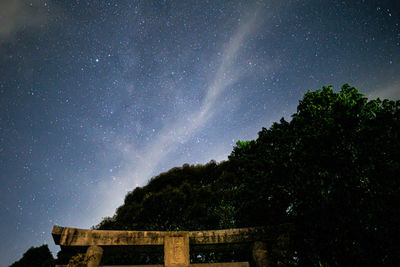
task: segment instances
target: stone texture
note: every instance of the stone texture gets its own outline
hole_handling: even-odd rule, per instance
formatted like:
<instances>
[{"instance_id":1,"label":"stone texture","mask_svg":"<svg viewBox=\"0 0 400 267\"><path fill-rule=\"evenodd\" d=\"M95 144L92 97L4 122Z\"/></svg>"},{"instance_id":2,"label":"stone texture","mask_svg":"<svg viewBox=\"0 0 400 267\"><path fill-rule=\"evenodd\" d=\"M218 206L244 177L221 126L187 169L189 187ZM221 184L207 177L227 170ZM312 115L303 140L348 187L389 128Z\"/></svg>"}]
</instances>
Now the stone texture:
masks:
<instances>
[{"instance_id":1,"label":"stone texture","mask_svg":"<svg viewBox=\"0 0 400 267\"><path fill-rule=\"evenodd\" d=\"M268 253L266 245L264 242L257 241L255 242L254 242L252 251L253 259L256 264L257 267L269 267L271 266L271 262L268 259Z\"/></svg>"},{"instance_id":2,"label":"stone texture","mask_svg":"<svg viewBox=\"0 0 400 267\"><path fill-rule=\"evenodd\" d=\"M249 263L247 262L228 262L226 263L206 263L190 264L190 267L249 267ZM109 265L103 266L103 265L100 267L164 267L164 265ZM67 267L67 265L57 265L54 267Z\"/></svg>"},{"instance_id":3,"label":"stone texture","mask_svg":"<svg viewBox=\"0 0 400 267\"><path fill-rule=\"evenodd\" d=\"M97 246L90 246L87 250L86 254L85 259L87 263L87 267L98 267L100 264L103 253L103 249L101 247Z\"/></svg>"},{"instance_id":4,"label":"stone texture","mask_svg":"<svg viewBox=\"0 0 400 267\"><path fill-rule=\"evenodd\" d=\"M164 263L165 267L189 267L190 263L189 244L189 232L185 232L170 232L164 236Z\"/></svg>"},{"instance_id":5,"label":"stone texture","mask_svg":"<svg viewBox=\"0 0 400 267\"><path fill-rule=\"evenodd\" d=\"M194 264L190 264L190 267L249 267L249 263L247 262L229 262L225 263L204 263Z\"/></svg>"},{"instance_id":6,"label":"stone texture","mask_svg":"<svg viewBox=\"0 0 400 267\"><path fill-rule=\"evenodd\" d=\"M193 231L189 232L190 244L198 245L207 244L237 243L243 243L250 242L261 239L265 234L263 228L254 227L252 228L226 229L222 230Z\"/></svg>"},{"instance_id":7,"label":"stone texture","mask_svg":"<svg viewBox=\"0 0 400 267\"><path fill-rule=\"evenodd\" d=\"M246 267L250 266L247 262L235 263L190 264L189 244L196 245L220 244L229 243L247 243L254 242L253 251L253 257L258 267L269 267L270 263L267 258L267 252L265 244L259 240L268 240L265 229L256 227L250 228L201 231L193 231L189 232L185 231L172 232L160 231L137 231L91 230L54 226L52 233L55 243L63 247L89 247L86 255L96 255L91 263L90 267L97 267L100 263L102 252L101 246L150 245L164 245L164 265L153 265L153 267L165 266L170 267ZM140 265L135 266L140 267Z\"/></svg>"},{"instance_id":8,"label":"stone texture","mask_svg":"<svg viewBox=\"0 0 400 267\"><path fill-rule=\"evenodd\" d=\"M164 236L170 234L170 232L158 231L126 231L104 230L91 230L54 226L52 233L54 240L57 245L68 246L89 246L93 245L102 246L131 245L163 245L164 241ZM198 245L228 243L238 243L251 242L262 239L265 234L263 228L243 228L239 229L214 230L204 231L193 231L189 232L189 240L190 244Z\"/></svg>"},{"instance_id":9,"label":"stone texture","mask_svg":"<svg viewBox=\"0 0 400 267\"><path fill-rule=\"evenodd\" d=\"M131 231L97 230L92 230L72 228L54 226L52 233L55 244L63 246L93 246L91 245L104 246L129 245L163 245L164 236L166 232L152 231Z\"/></svg>"}]
</instances>

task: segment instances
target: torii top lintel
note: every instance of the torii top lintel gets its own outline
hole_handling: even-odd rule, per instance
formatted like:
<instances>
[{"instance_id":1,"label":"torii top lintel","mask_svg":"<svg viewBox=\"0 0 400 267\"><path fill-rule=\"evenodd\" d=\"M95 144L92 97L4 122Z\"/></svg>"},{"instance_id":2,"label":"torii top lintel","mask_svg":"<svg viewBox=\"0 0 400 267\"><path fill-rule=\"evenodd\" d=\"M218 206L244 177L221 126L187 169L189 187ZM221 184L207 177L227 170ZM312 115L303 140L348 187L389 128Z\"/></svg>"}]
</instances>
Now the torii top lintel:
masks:
<instances>
[{"instance_id":1,"label":"torii top lintel","mask_svg":"<svg viewBox=\"0 0 400 267\"><path fill-rule=\"evenodd\" d=\"M189 234L189 240L190 244L197 245L230 243L246 243L264 239L265 235L264 229L257 227L219 230L193 231L135 231L107 230L93 230L62 227L55 225L52 231L52 235L54 240L57 245L66 246L115 246L148 245L163 245L165 235L170 237L175 235L179 236L186 232Z\"/></svg>"}]
</instances>

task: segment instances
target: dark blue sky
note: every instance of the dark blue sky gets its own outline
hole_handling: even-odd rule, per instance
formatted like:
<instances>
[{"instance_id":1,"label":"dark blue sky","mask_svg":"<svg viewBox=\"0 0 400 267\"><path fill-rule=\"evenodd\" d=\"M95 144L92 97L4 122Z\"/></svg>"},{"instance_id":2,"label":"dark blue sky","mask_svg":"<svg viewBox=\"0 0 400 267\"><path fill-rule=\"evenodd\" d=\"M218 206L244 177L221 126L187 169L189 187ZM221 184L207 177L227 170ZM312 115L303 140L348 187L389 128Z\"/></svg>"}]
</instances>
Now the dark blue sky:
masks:
<instances>
[{"instance_id":1,"label":"dark blue sky","mask_svg":"<svg viewBox=\"0 0 400 267\"><path fill-rule=\"evenodd\" d=\"M30 247L48 243L53 252L58 252L50 234L53 225L88 228L100 222L102 217L112 216L127 192L145 184L154 175L185 163L194 164L226 159L238 139L255 139L258 131L283 117L290 118L303 94L309 89L313 90L332 84L338 89L345 83L349 83L371 98L400 98L400 4L396 1L327 1L122 1L0 0L0 266L7 266L19 258Z\"/></svg>"}]
</instances>

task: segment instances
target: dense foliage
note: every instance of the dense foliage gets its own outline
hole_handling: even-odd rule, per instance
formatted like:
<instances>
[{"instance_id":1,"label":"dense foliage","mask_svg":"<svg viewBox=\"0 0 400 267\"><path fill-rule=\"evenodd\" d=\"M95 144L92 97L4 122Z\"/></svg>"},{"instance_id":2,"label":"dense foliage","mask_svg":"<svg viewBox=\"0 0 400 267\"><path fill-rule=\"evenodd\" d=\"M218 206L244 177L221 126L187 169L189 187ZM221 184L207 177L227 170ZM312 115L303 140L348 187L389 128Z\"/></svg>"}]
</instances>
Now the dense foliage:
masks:
<instances>
[{"instance_id":1,"label":"dense foliage","mask_svg":"<svg viewBox=\"0 0 400 267\"><path fill-rule=\"evenodd\" d=\"M126 196L124 205L118 208L114 216L103 220L96 228L101 229L164 230L186 230L230 228L234 227L290 225L283 233L280 227L271 228L278 240L283 235L289 236L289 242L271 242L269 250L274 261L283 266L396 266L400 259L400 208L400 101L378 100L369 100L352 87L344 85L338 94L330 86L305 94L290 122L282 119L268 129L264 128L260 131L256 140L238 142L227 161L218 164L212 161L208 164L175 168L152 179L146 186L137 188ZM249 250L243 249L220 254L207 253L192 255L194 261L234 260L249 257ZM119 255L113 253L109 262L113 263ZM158 261L147 257L144 261L148 263Z\"/></svg>"},{"instance_id":2,"label":"dense foliage","mask_svg":"<svg viewBox=\"0 0 400 267\"><path fill-rule=\"evenodd\" d=\"M47 245L43 245L39 247L32 247L25 252L20 260L13 263L10 267L49 267L54 266L54 259Z\"/></svg>"},{"instance_id":3,"label":"dense foliage","mask_svg":"<svg viewBox=\"0 0 400 267\"><path fill-rule=\"evenodd\" d=\"M124 205L119 207L114 217L105 219L98 225L99 229L192 230L281 224L288 223L293 226L288 247L290 258L278 260L284 265L292 264L302 266L344 266L348 265L393 266L400 260L399 256L400 190L399 172L400 168L400 102L385 100L369 100L352 87L344 85L338 94L330 86L305 94L290 122L284 120L260 131L257 139L252 141L239 141L226 162L194 166L185 165L181 168L175 168L154 178L145 187L137 188L126 196Z\"/></svg>"},{"instance_id":4,"label":"dense foliage","mask_svg":"<svg viewBox=\"0 0 400 267\"><path fill-rule=\"evenodd\" d=\"M241 149L235 149L229 160L239 161L243 167L242 177L248 177L258 184L258 191L251 191L262 200L256 202L267 215L271 209L278 209L278 214L286 208L287 219L294 224L295 230L291 240L300 266L395 266L399 261L399 233L400 211L397 207L400 203L400 101L378 100L369 101L354 88L345 84L340 93L335 93L330 86L314 92L308 92L300 102L297 110L289 123L282 119L280 123L274 123L270 129L262 129L257 140Z\"/></svg>"}]
</instances>

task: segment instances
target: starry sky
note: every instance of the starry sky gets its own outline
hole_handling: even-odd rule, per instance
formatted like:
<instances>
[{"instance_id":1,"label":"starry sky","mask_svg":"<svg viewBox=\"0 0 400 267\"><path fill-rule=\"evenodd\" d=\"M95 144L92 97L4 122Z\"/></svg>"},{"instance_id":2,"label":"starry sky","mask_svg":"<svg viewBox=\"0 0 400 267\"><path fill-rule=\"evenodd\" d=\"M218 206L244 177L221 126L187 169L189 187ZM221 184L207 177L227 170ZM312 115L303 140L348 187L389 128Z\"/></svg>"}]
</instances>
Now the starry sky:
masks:
<instances>
[{"instance_id":1,"label":"starry sky","mask_svg":"<svg viewBox=\"0 0 400 267\"><path fill-rule=\"evenodd\" d=\"M367 97L400 98L400 5L398 1L273 0L257 1L190 1L122 1L0 0L0 266L7 266L19 258L30 247L47 243L55 256L58 250L50 236L53 225L88 228L100 222L103 217L112 216L127 192L146 184L151 177L176 166L225 160L237 140L256 139L258 131L283 117L289 120L303 94L309 89L314 90L326 85L334 85L337 91L345 82L359 88Z\"/></svg>"}]
</instances>

